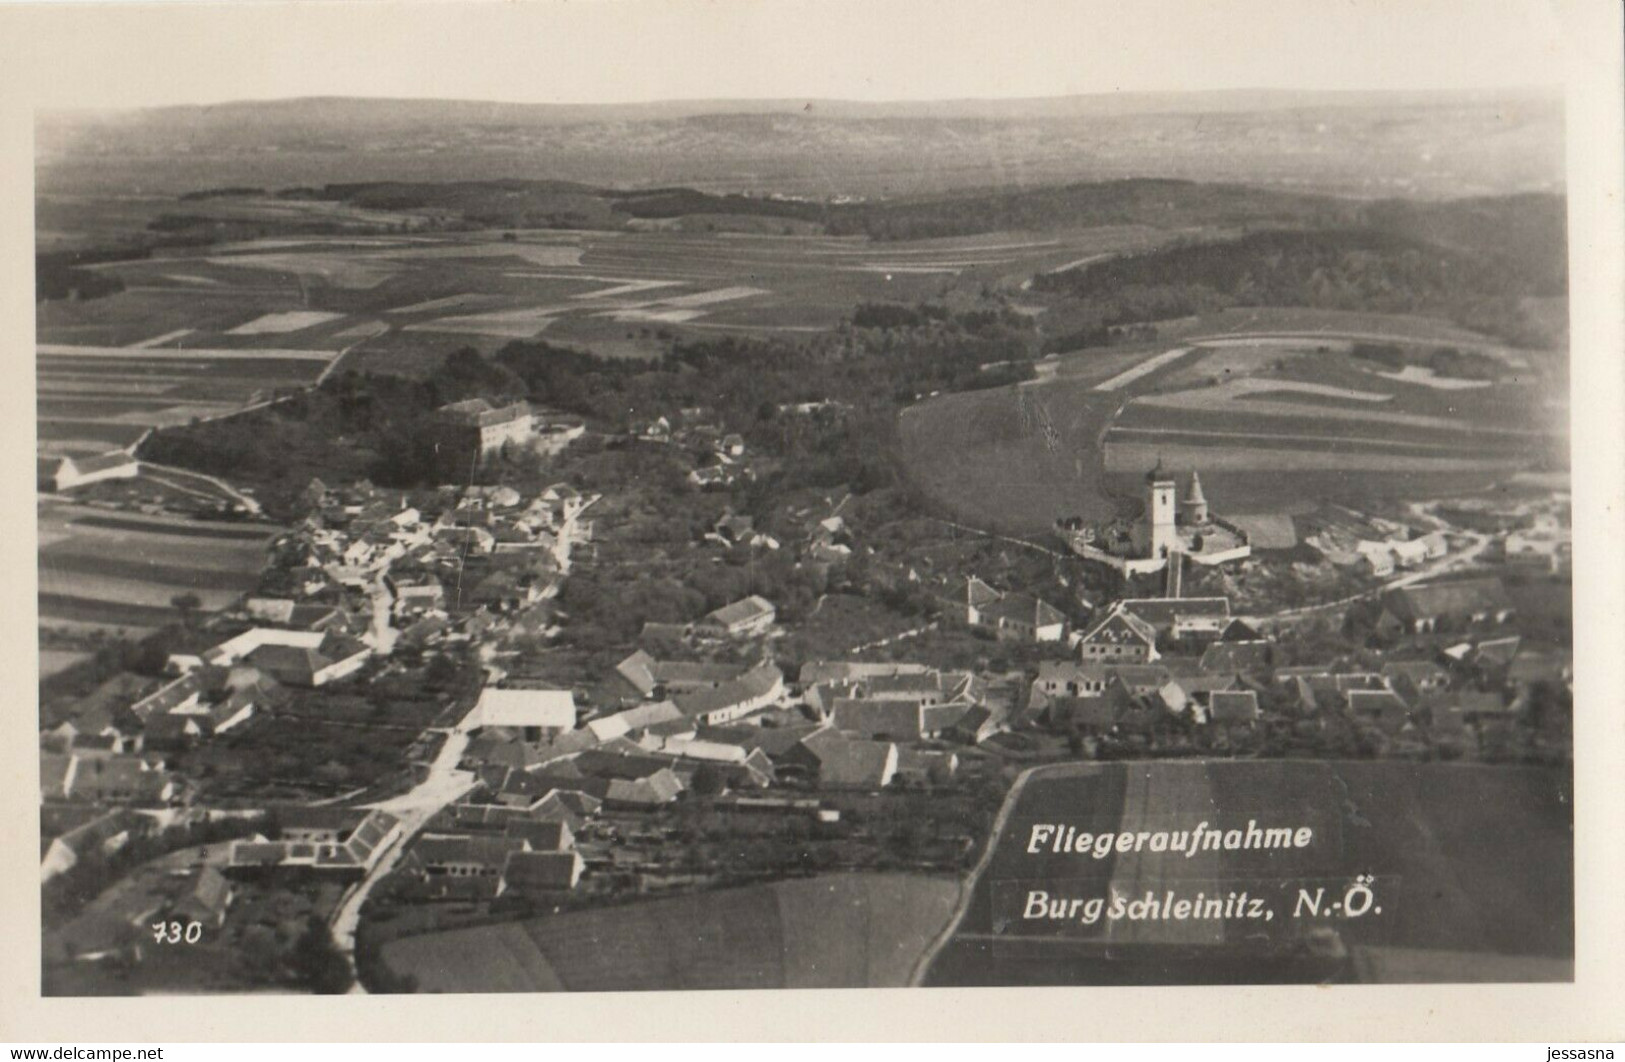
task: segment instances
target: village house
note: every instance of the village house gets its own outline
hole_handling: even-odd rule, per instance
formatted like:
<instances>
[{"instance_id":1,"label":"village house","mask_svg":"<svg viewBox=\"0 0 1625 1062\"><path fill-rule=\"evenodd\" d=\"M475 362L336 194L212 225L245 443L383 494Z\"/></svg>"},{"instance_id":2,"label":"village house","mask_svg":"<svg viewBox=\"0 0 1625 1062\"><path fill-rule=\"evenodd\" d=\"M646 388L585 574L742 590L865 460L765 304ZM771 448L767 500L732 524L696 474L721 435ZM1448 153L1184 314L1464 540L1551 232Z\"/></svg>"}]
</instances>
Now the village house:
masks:
<instances>
[{"instance_id":1,"label":"village house","mask_svg":"<svg viewBox=\"0 0 1625 1062\"><path fill-rule=\"evenodd\" d=\"M243 661L285 684L311 687L324 685L352 675L364 665L372 650L363 643L333 630L309 631L262 627L253 627L201 653L174 652L168 658L168 667L183 674L208 665L228 668Z\"/></svg>"},{"instance_id":2,"label":"village house","mask_svg":"<svg viewBox=\"0 0 1625 1062\"><path fill-rule=\"evenodd\" d=\"M234 895L232 884L215 866L205 865L189 880L185 889L167 908L168 918L185 924L195 922L209 929L218 929L223 925Z\"/></svg>"},{"instance_id":3,"label":"village house","mask_svg":"<svg viewBox=\"0 0 1625 1062\"><path fill-rule=\"evenodd\" d=\"M372 654L372 649L361 641L333 632L315 632L322 634L322 640L314 647L280 644L262 644L243 658L248 664L284 684L298 687L315 688L347 678L361 669Z\"/></svg>"},{"instance_id":4,"label":"village house","mask_svg":"<svg viewBox=\"0 0 1625 1062\"><path fill-rule=\"evenodd\" d=\"M659 660L646 651L639 649L616 665L616 674L640 696L657 698L668 695L717 688L740 677L748 668L731 664Z\"/></svg>"},{"instance_id":5,"label":"village house","mask_svg":"<svg viewBox=\"0 0 1625 1062\"><path fill-rule=\"evenodd\" d=\"M154 827L151 818L120 808L95 817L51 840L41 860L41 879L43 883L70 869L86 858L105 858L114 854L135 838L151 832Z\"/></svg>"},{"instance_id":6,"label":"village house","mask_svg":"<svg viewBox=\"0 0 1625 1062\"><path fill-rule=\"evenodd\" d=\"M671 803L685 790L685 784L672 768L672 760L638 753L590 750L542 771L530 772L540 784L557 790L581 792L600 800L609 807L648 808Z\"/></svg>"},{"instance_id":7,"label":"village house","mask_svg":"<svg viewBox=\"0 0 1625 1062\"><path fill-rule=\"evenodd\" d=\"M1234 741L1242 735L1253 730L1259 721L1260 713L1256 692L1251 689L1216 691L1210 694L1205 721L1215 734L1221 736L1228 741Z\"/></svg>"},{"instance_id":8,"label":"village house","mask_svg":"<svg viewBox=\"0 0 1625 1062\"><path fill-rule=\"evenodd\" d=\"M163 768L140 756L84 757L72 756L63 779L63 796L71 800L136 805L158 805L171 801L180 792L175 779Z\"/></svg>"},{"instance_id":9,"label":"village house","mask_svg":"<svg viewBox=\"0 0 1625 1062\"><path fill-rule=\"evenodd\" d=\"M760 596L753 595L711 612L695 624L695 633L716 637L740 638L766 633L776 620L776 610L773 604Z\"/></svg>"},{"instance_id":10,"label":"village house","mask_svg":"<svg viewBox=\"0 0 1625 1062\"><path fill-rule=\"evenodd\" d=\"M1474 578L1400 588L1387 592L1382 599L1382 610L1377 622L1378 631L1389 636L1413 633L1429 633L1444 628L1489 624L1504 624L1513 616L1514 608L1503 584L1496 578Z\"/></svg>"},{"instance_id":11,"label":"village house","mask_svg":"<svg viewBox=\"0 0 1625 1062\"><path fill-rule=\"evenodd\" d=\"M550 740L575 729L577 716L573 693L569 690L485 687L474 710L478 726L484 728L511 728L523 734L528 741Z\"/></svg>"},{"instance_id":12,"label":"village house","mask_svg":"<svg viewBox=\"0 0 1625 1062\"><path fill-rule=\"evenodd\" d=\"M1077 648L1084 661L1102 661L1147 663L1159 658L1156 629L1139 616L1119 605L1097 624L1078 639Z\"/></svg>"},{"instance_id":13,"label":"village house","mask_svg":"<svg viewBox=\"0 0 1625 1062\"><path fill-rule=\"evenodd\" d=\"M278 809L272 813L280 840L294 842L338 844L359 825L364 817L364 813L345 808L329 807L294 806Z\"/></svg>"},{"instance_id":14,"label":"village house","mask_svg":"<svg viewBox=\"0 0 1625 1062\"><path fill-rule=\"evenodd\" d=\"M928 704L922 700L904 699L860 699L842 698L834 701L829 717L834 730L867 738L900 741L933 740L942 736L962 719L974 705L968 701Z\"/></svg>"},{"instance_id":15,"label":"village house","mask_svg":"<svg viewBox=\"0 0 1625 1062\"><path fill-rule=\"evenodd\" d=\"M1185 597L1163 598L1139 598L1125 599L1118 603L1117 608L1133 615L1154 630L1159 637L1182 638L1186 637L1219 638L1232 622L1229 598L1221 597L1189 598Z\"/></svg>"},{"instance_id":16,"label":"village house","mask_svg":"<svg viewBox=\"0 0 1625 1062\"><path fill-rule=\"evenodd\" d=\"M820 683L864 680L877 677L907 674L922 674L931 670L927 665L904 662L809 661L803 664L797 677L800 686L807 687Z\"/></svg>"},{"instance_id":17,"label":"village house","mask_svg":"<svg viewBox=\"0 0 1625 1062\"><path fill-rule=\"evenodd\" d=\"M674 697L676 707L698 726L718 726L737 720L760 710L781 699L785 692L782 673L773 663L764 663L746 672L737 679L711 689L698 690Z\"/></svg>"},{"instance_id":18,"label":"village house","mask_svg":"<svg viewBox=\"0 0 1625 1062\"><path fill-rule=\"evenodd\" d=\"M572 849L566 851L529 851L523 850L510 852L502 870L502 893L510 892L525 896L543 896L554 893L571 891L579 883L585 864L579 852Z\"/></svg>"},{"instance_id":19,"label":"village house","mask_svg":"<svg viewBox=\"0 0 1625 1062\"><path fill-rule=\"evenodd\" d=\"M1021 593L1004 593L973 576L966 580L964 596L964 613L967 625L993 631L997 637L1040 642L1054 642L1062 640L1066 633L1066 618L1060 611L1033 595Z\"/></svg>"},{"instance_id":20,"label":"village house","mask_svg":"<svg viewBox=\"0 0 1625 1062\"><path fill-rule=\"evenodd\" d=\"M401 833L401 821L389 812L374 809L367 812L341 840L245 840L233 842L224 873L235 878L254 878L311 874L345 880L357 879L371 869Z\"/></svg>"},{"instance_id":21,"label":"village house","mask_svg":"<svg viewBox=\"0 0 1625 1062\"><path fill-rule=\"evenodd\" d=\"M1381 674L1391 687L1402 678L1413 686L1421 693L1432 693L1446 689L1450 681L1450 674L1444 667L1432 660L1409 660L1405 661L1388 661L1383 664Z\"/></svg>"},{"instance_id":22,"label":"village house","mask_svg":"<svg viewBox=\"0 0 1625 1062\"><path fill-rule=\"evenodd\" d=\"M849 739L832 730L821 730L803 739L783 758L785 763L807 773L821 788L879 790L891 784L897 773L899 761L898 748L895 743Z\"/></svg>"},{"instance_id":23,"label":"village house","mask_svg":"<svg viewBox=\"0 0 1625 1062\"><path fill-rule=\"evenodd\" d=\"M473 877L499 878L510 853L528 850L528 843L520 837L473 835L425 835L412 845L408 867L426 876Z\"/></svg>"}]
</instances>

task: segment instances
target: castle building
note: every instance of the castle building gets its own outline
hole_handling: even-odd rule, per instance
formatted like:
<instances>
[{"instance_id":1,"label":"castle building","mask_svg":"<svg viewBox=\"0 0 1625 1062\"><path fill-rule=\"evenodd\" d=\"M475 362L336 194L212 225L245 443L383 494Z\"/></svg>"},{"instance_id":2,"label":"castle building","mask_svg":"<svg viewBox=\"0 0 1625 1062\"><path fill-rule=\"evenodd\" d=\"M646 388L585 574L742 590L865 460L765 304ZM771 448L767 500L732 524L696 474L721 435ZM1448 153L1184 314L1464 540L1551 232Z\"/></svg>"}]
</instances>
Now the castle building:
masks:
<instances>
[{"instance_id":1,"label":"castle building","mask_svg":"<svg viewBox=\"0 0 1625 1062\"><path fill-rule=\"evenodd\" d=\"M496 409L483 399L475 398L441 407L437 412L442 422L450 428L466 437L471 446L477 448L481 460L500 452L505 445L525 443L531 439L535 425L535 416L526 402L518 402Z\"/></svg>"}]
</instances>

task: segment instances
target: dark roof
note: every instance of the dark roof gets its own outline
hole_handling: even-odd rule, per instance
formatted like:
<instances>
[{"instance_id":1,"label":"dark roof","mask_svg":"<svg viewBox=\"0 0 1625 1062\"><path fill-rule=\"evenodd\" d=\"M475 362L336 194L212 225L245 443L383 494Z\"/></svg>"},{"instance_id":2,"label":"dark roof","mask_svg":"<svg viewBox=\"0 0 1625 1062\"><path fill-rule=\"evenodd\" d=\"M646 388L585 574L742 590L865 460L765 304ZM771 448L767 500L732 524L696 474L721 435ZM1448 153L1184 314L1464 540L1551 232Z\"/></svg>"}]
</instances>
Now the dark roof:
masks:
<instances>
[{"instance_id":1,"label":"dark roof","mask_svg":"<svg viewBox=\"0 0 1625 1062\"><path fill-rule=\"evenodd\" d=\"M1009 594L997 601L981 607L980 611L984 617L1001 619L1037 627L1051 626L1065 621L1065 616L1052 606L1031 594Z\"/></svg>"},{"instance_id":2,"label":"dark roof","mask_svg":"<svg viewBox=\"0 0 1625 1062\"><path fill-rule=\"evenodd\" d=\"M333 830L341 836L354 828L365 817L365 813L359 810L326 806L292 806L276 809L273 813L278 824L285 829L316 829Z\"/></svg>"},{"instance_id":3,"label":"dark roof","mask_svg":"<svg viewBox=\"0 0 1625 1062\"><path fill-rule=\"evenodd\" d=\"M125 832L145 832L151 829L152 820L124 809L116 809L93 819L60 835L56 840L77 853L84 853L105 844Z\"/></svg>"},{"instance_id":4,"label":"dark roof","mask_svg":"<svg viewBox=\"0 0 1625 1062\"><path fill-rule=\"evenodd\" d=\"M741 726L701 728L696 735L699 739L718 743L734 745L750 751L760 750L773 759L780 758L807 736L821 728L817 724L777 727Z\"/></svg>"},{"instance_id":5,"label":"dark roof","mask_svg":"<svg viewBox=\"0 0 1625 1062\"><path fill-rule=\"evenodd\" d=\"M1493 666L1507 666L1516 658L1521 646L1521 637L1516 636L1481 641L1474 650L1474 662L1482 665L1487 663Z\"/></svg>"},{"instance_id":6,"label":"dark roof","mask_svg":"<svg viewBox=\"0 0 1625 1062\"><path fill-rule=\"evenodd\" d=\"M1256 694L1253 690L1212 691L1209 702L1210 720L1216 723L1234 723L1251 722L1257 719L1259 712Z\"/></svg>"},{"instance_id":7,"label":"dark roof","mask_svg":"<svg viewBox=\"0 0 1625 1062\"><path fill-rule=\"evenodd\" d=\"M1112 701L1100 696L1084 697L1057 697L1052 700L1049 710L1051 718L1057 724L1072 724L1093 729L1108 730L1116 723L1116 709Z\"/></svg>"},{"instance_id":8,"label":"dark roof","mask_svg":"<svg viewBox=\"0 0 1625 1062\"><path fill-rule=\"evenodd\" d=\"M1123 664L1121 665L1106 665L1101 669L1107 679L1118 679L1129 689L1159 689L1174 677L1170 669L1160 664Z\"/></svg>"},{"instance_id":9,"label":"dark roof","mask_svg":"<svg viewBox=\"0 0 1625 1062\"><path fill-rule=\"evenodd\" d=\"M716 625L728 628L754 620L764 615L774 614L775 610L771 602L757 595L751 596L724 606L708 614L705 619Z\"/></svg>"},{"instance_id":10,"label":"dark roof","mask_svg":"<svg viewBox=\"0 0 1625 1062\"><path fill-rule=\"evenodd\" d=\"M1384 596L1384 603L1388 610L1402 620L1429 619L1447 615L1461 615L1484 611L1498 611L1512 608L1512 603L1500 578L1486 577L1395 589Z\"/></svg>"},{"instance_id":11,"label":"dark roof","mask_svg":"<svg viewBox=\"0 0 1625 1062\"><path fill-rule=\"evenodd\" d=\"M1120 610L1114 610L1082 637L1084 643L1124 644L1137 641L1147 645L1155 645L1156 633L1152 626L1135 614Z\"/></svg>"},{"instance_id":12,"label":"dark roof","mask_svg":"<svg viewBox=\"0 0 1625 1062\"><path fill-rule=\"evenodd\" d=\"M1402 699L1389 689L1354 689L1347 692L1348 706L1351 713L1367 715L1382 715L1398 712L1408 712L1408 708Z\"/></svg>"},{"instance_id":13,"label":"dark roof","mask_svg":"<svg viewBox=\"0 0 1625 1062\"><path fill-rule=\"evenodd\" d=\"M1200 668L1204 671L1249 672L1265 670L1269 665L1272 647L1266 642L1230 642L1220 641L1209 645L1204 651L1200 661Z\"/></svg>"},{"instance_id":14,"label":"dark roof","mask_svg":"<svg viewBox=\"0 0 1625 1062\"><path fill-rule=\"evenodd\" d=\"M1261 640L1262 636L1258 630L1244 620L1237 618L1232 618L1221 631L1219 637L1221 641L1230 642L1249 642Z\"/></svg>"},{"instance_id":15,"label":"dark roof","mask_svg":"<svg viewBox=\"0 0 1625 1062\"><path fill-rule=\"evenodd\" d=\"M765 696L777 684L782 682L782 675L772 663L765 663L752 669L737 679L713 689L703 689L679 696L674 701L678 709L686 716L691 718L705 715Z\"/></svg>"},{"instance_id":16,"label":"dark roof","mask_svg":"<svg viewBox=\"0 0 1625 1062\"><path fill-rule=\"evenodd\" d=\"M572 849L574 845L569 825L561 819L550 819L512 818L504 824L504 833L508 836L526 841L535 852L559 852Z\"/></svg>"},{"instance_id":17,"label":"dark roof","mask_svg":"<svg viewBox=\"0 0 1625 1062\"><path fill-rule=\"evenodd\" d=\"M1509 714L1509 705L1500 693L1468 690L1452 695L1451 699L1467 714L1500 715Z\"/></svg>"},{"instance_id":18,"label":"dark roof","mask_svg":"<svg viewBox=\"0 0 1625 1062\"><path fill-rule=\"evenodd\" d=\"M971 576L966 580L965 593L966 601L969 606L979 608L994 603L1000 599L1002 594L975 576Z\"/></svg>"},{"instance_id":19,"label":"dark roof","mask_svg":"<svg viewBox=\"0 0 1625 1062\"><path fill-rule=\"evenodd\" d=\"M1398 677L1402 676L1414 682L1447 680L1449 674L1441 665L1431 660L1410 660L1406 661L1387 661L1383 665L1380 673L1391 681Z\"/></svg>"},{"instance_id":20,"label":"dark roof","mask_svg":"<svg viewBox=\"0 0 1625 1062\"><path fill-rule=\"evenodd\" d=\"M1230 603L1227 597L1210 597L1206 598L1173 598L1125 599L1119 603L1119 608L1136 616L1157 629L1172 628L1176 618L1198 616L1228 617L1230 613Z\"/></svg>"},{"instance_id":21,"label":"dark roof","mask_svg":"<svg viewBox=\"0 0 1625 1062\"><path fill-rule=\"evenodd\" d=\"M525 843L523 839L504 836L482 835L431 835L420 838L413 846L413 853L425 866L469 863L496 868L503 866L511 853L521 850Z\"/></svg>"},{"instance_id":22,"label":"dark roof","mask_svg":"<svg viewBox=\"0 0 1625 1062\"><path fill-rule=\"evenodd\" d=\"M155 715L165 714L204 691L203 676L195 672L183 676L162 686L156 691L133 704L130 709L145 722Z\"/></svg>"},{"instance_id":23,"label":"dark roof","mask_svg":"<svg viewBox=\"0 0 1625 1062\"><path fill-rule=\"evenodd\" d=\"M819 782L831 785L879 788L885 780L885 769L894 754L895 746L889 743L849 740L829 731L821 731L803 740L801 746L811 752L819 763Z\"/></svg>"},{"instance_id":24,"label":"dark roof","mask_svg":"<svg viewBox=\"0 0 1625 1062\"><path fill-rule=\"evenodd\" d=\"M922 704L917 700L859 700L842 698L835 701L831 713L832 726L837 730L854 732L872 737L883 736L894 740L919 739L922 727Z\"/></svg>"},{"instance_id":25,"label":"dark roof","mask_svg":"<svg viewBox=\"0 0 1625 1062\"><path fill-rule=\"evenodd\" d=\"M508 857L502 874L505 881L511 888L568 889L573 886L579 863L579 856L573 851L514 851Z\"/></svg>"},{"instance_id":26,"label":"dark roof","mask_svg":"<svg viewBox=\"0 0 1625 1062\"><path fill-rule=\"evenodd\" d=\"M182 902L188 909L201 910L218 916L224 913L230 901L231 885L215 866L210 865L203 868Z\"/></svg>"},{"instance_id":27,"label":"dark roof","mask_svg":"<svg viewBox=\"0 0 1625 1062\"><path fill-rule=\"evenodd\" d=\"M590 750L577 755L570 763L585 776L615 779L632 780L646 778L670 766L671 760L661 757Z\"/></svg>"}]
</instances>

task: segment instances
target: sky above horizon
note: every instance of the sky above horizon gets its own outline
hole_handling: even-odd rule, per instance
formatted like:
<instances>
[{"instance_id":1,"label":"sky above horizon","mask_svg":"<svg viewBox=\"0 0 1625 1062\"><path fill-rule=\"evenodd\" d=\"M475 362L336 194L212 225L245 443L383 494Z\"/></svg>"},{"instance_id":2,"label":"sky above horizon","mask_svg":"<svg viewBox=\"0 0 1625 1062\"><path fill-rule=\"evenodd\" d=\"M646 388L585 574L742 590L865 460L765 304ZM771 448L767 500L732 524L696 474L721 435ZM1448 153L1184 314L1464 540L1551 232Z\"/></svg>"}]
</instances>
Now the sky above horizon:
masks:
<instances>
[{"instance_id":1,"label":"sky above horizon","mask_svg":"<svg viewBox=\"0 0 1625 1062\"><path fill-rule=\"evenodd\" d=\"M1566 42L1550 0L874 0L532 0L419 4L327 0L294 5L270 3L134 5L61 2L0 12L25 29L29 45L13 74L39 107L135 107L310 96L355 96L586 103L755 98L885 100L1052 97L1077 94L1239 89L1478 89L1560 83Z\"/></svg>"}]
</instances>

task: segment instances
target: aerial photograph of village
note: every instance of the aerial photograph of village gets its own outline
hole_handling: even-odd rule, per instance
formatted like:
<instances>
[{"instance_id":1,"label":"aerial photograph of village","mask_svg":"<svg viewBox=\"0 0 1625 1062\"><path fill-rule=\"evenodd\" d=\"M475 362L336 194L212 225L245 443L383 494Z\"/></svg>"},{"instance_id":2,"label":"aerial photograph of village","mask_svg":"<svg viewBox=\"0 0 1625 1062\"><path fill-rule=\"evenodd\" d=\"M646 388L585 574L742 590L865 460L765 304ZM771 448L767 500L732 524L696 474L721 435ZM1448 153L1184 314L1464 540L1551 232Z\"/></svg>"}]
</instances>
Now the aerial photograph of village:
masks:
<instances>
[{"instance_id":1,"label":"aerial photograph of village","mask_svg":"<svg viewBox=\"0 0 1625 1062\"><path fill-rule=\"evenodd\" d=\"M1535 88L1489 92L1240 91L894 103L796 99L589 105L324 97L38 113L35 164L40 874L46 995L453 993L860 987L1572 981L1574 965L1568 264L1562 96Z\"/></svg>"}]
</instances>

